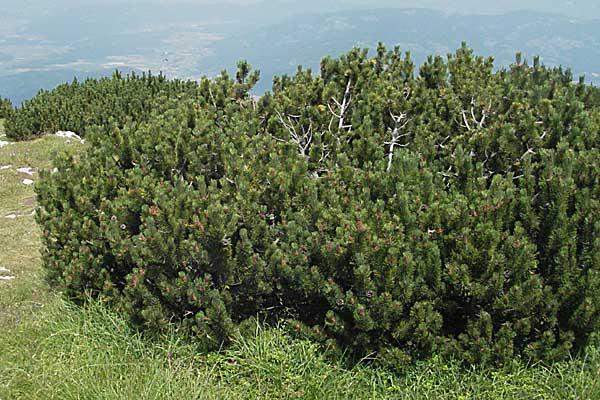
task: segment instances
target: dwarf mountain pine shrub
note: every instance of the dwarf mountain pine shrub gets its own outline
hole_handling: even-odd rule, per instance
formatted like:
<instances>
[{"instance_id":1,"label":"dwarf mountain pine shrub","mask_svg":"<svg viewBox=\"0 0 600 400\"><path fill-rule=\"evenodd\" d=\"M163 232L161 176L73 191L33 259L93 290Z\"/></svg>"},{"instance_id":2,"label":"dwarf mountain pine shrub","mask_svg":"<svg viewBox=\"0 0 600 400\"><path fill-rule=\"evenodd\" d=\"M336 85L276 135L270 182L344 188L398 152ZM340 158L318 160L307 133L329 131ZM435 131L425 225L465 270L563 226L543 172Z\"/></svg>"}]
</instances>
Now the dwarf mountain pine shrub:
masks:
<instances>
[{"instance_id":1,"label":"dwarf mountain pine shrub","mask_svg":"<svg viewBox=\"0 0 600 400\"><path fill-rule=\"evenodd\" d=\"M117 71L109 78L102 78L98 80L90 78L82 82L75 79L72 83L66 83L58 86L51 91L42 90L32 99L27 100L10 115L6 123L7 136L15 140L26 140L47 133L53 133L60 130L74 131L85 137L87 129L95 125L104 126L112 121L122 125L129 119L140 121L148 118L151 112L159 109L166 98L181 98L196 93L198 86L195 81L167 80L163 74L156 75L148 74L137 75L133 72L125 76Z\"/></svg>"},{"instance_id":2,"label":"dwarf mountain pine shrub","mask_svg":"<svg viewBox=\"0 0 600 400\"><path fill-rule=\"evenodd\" d=\"M562 359L584 347L598 327L600 296L600 117L596 88L573 82L569 71L520 62L494 73L492 60L474 56L464 45L446 59L430 57L417 72L409 56L380 45L374 58L358 48L336 59L323 59L319 77L300 67L295 75L275 78L272 91L256 101L248 93L258 77L242 62L235 79L223 76L200 84L197 97L167 100L145 120L95 127L88 152L81 158L57 158L58 173L47 174L36 188L41 206L37 217L45 238L44 264L49 280L69 297L81 301L89 291L128 315L134 325L149 331L158 331L173 321L213 346L220 346L256 317L286 322L291 330L360 356L374 353L384 362L395 366L436 353L456 357L468 363L502 363L516 356L548 361Z\"/></svg>"},{"instance_id":3,"label":"dwarf mountain pine shrub","mask_svg":"<svg viewBox=\"0 0 600 400\"><path fill-rule=\"evenodd\" d=\"M7 99L0 97L0 119L8 118L12 112L13 111L13 107L11 102Z\"/></svg>"}]
</instances>

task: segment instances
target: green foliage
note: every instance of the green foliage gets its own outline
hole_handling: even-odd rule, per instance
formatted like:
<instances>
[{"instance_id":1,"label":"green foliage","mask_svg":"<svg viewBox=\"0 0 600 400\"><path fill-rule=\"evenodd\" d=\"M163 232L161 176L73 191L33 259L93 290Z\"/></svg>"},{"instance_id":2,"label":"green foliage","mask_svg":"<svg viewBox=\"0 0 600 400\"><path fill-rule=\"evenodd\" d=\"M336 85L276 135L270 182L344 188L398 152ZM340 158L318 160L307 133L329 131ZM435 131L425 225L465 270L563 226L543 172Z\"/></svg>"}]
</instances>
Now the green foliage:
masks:
<instances>
[{"instance_id":1,"label":"green foliage","mask_svg":"<svg viewBox=\"0 0 600 400\"><path fill-rule=\"evenodd\" d=\"M590 346L581 357L549 366L525 364L517 359L500 369L465 368L436 356L408 368L400 375L361 363L349 370L343 360L333 359L319 346L305 340L294 340L281 329L254 326L250 334L237 340L222 352L200 353L193 340L170 331L155 341L140 336L127 322L126 315L120 315L93 301L80 308L58 298L40 281L39 258L39 232L30 216L32 187L22 185L20 175L7 169L0 171L0 216L15 213L25 216L0 222L0 252L3 264L17 279L0 283L0 399L90 398L116 399L163 398L268 399L293 397L327 399L377 398L494 399L534 398L539 399L600 398L598 380L600 353L596 346ZM51 155L65 146L65 141L50 135L32 142L15 143L0 151L0 165L29 165L37 170L50 168ZM84 148L77 140L66 145L76 155Z\"/></svg>"},{"instance_id":2,"label":"green foliage","mask_svg":"<svg viewBox=\"0 0 600 400\"><path fill-rule=\"evenodd\" d=\"M517 356L546 361L560 360L583 349L598 329L600 296L600 154L598 150L600 123L597 89L572 80L571 72L520 62L494 73L492 60L477 57L464 45L445 59L431 57L417 73L409 55L380 46L374 59L358 48L337 59L323 59L319 77L300 67L295 75L275 78L272 91L256 101L248 93L258 77L242 62L234 80L225 75L201 82L197 95L165 102L148 117L93 130L89 152L80 159L64 156L55 161L59 172L47 176L36 188L41 207L37 217L43 229L45 268L51 281L69 297L82 302L88 292L127 314L134 325L157 333L174 321L209 347L221 347L258 318L282 322L295 334L327 343L333 349L348 349L356 359L373 353L381 363L396 368L437 353L473 364L503 364Z\"/></svg>"},{"instance_id":3,"label":"green foliage","mask_svg":"<svg viewBox=\"0 0 600 400\"><path fill-rule=\"evenodd\" d=\"M0 119L8 118L11 114L13 110L13 107L11 101L0 97Z\"/></svg>"},{"instance_id":4,"label":"green foliage","mask_svg":"<svg viewBox=\"0 0 600 400\"><path fill-rule=\"evenodd\" d=\"M7 136L15 140L25 140L46 133L53 133L60 130L69 130L85 135L88 128L95 125L104 126L112 121L122 125L128 120L146 120L153 110L159 109L166 99L176 99L194 93L199 86L193 81L167 80L163 74L156 75L148 74L137 75L133 72L125 77L117 71L111 77L98 80L90 78L81 83L75 79L72 83L60 85L51 91L42 90L33 98L24 102L8 119L6 123Z\"/></svg>"}]
</instances>

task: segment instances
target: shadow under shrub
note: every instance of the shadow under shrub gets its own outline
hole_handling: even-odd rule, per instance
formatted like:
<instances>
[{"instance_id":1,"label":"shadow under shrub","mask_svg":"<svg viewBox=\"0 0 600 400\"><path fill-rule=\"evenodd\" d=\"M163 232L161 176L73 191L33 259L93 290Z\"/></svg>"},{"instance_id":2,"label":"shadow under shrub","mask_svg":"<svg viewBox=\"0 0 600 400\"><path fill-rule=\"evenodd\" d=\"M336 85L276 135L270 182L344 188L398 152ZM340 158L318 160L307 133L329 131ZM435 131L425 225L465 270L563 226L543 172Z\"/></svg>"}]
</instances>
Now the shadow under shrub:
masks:
<instances>
[{"instance_id":1,"label":"shadow under shrub","mask_svg":"<svg viewBox=\"0 0 600 400\"><path fill-rule=\"evenodd\" d=\"M595 87L572 83L571 72L518 62L494 73L491 59L476 57L464 46L446 60L431 57L416 74L410 56L380 46L374 59L358 48L337 59L323 59L320 77L300 68L295 75L275 78L272 92L255 101L248 93L258 78L244 62L234 79L224 75L211 82L204 80L195 98L167 101L147 120L106 127L90 135L91 147L81 159L58 157L56 174L47 174L36 187L40 208L37 218L43 229L45 267L49 279L69 297L81 301L88 290L126 314L134 325L149 331L161 330L173 321L215 348L228 341L257 316L272 321L286 320L289 329L362 357L374 353L382 362L397 366L438 353L473 363L502 364L516 356L547 361L563 359L583 348L597 327L600 298L600 160L598 151L600 120Z\"/></svg>"}]
</instances>

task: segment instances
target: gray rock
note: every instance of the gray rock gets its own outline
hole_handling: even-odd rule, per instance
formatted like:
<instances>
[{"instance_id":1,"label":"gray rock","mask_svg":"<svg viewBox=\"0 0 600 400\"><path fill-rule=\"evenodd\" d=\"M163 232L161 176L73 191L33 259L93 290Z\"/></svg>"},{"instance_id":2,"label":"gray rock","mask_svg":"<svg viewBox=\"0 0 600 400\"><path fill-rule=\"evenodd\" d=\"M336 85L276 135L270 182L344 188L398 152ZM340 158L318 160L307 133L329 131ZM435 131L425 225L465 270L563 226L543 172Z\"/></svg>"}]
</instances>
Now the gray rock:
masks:
<instances>
[{"instance_id":1,"label":"gray rock","mask_svg":"<svg viewBox=\"0 0 600 400\"><path fill-rule=\"evenodd\" d=\"M57 131L55 135L58 137L69 139L74 139L78 140L82 143L84 143L86 141L83 139L78 135L74 132L70 131Z\"/></svg>"},{"instance_id":2,"label":"gray rock","mask_svg":"<svg viewBox=\"0 0 600 400\"><path fill-rule=\"evenodd\" d=\"M24 167L22 168L17 168L16 171L22 173L26 174L30 176L33 176L34 172L31 167Z\"/></svg>"}]
</instances>

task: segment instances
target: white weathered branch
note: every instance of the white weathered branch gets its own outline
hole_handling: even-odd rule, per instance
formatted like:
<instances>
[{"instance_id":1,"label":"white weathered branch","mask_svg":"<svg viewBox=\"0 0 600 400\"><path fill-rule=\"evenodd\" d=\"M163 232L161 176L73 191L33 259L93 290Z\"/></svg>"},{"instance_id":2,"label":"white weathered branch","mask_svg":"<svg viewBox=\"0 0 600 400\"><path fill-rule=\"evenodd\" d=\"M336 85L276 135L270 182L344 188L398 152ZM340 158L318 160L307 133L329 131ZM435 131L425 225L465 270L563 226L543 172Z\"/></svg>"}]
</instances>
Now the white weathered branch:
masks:
<instances>
[{"instance_id":1,"label":"white weathered branch","mask_svg":"<svg viewBox=\"0 0 600 400\"><path fill-rule=\"evenodd\" d=\"M397 147L407 147L409 144L399 144L400 139L409 135L409 133L400 134L400 130L404 129L407 125L409 121L406 114L402 113L397 116L390 112L390 116L391 116L395 126L392 132L390 141L384 142L384 144L389 145L388 156L388 162L386 171L389 172L391 169L393 158L394 149L397 145Z\"/></svg>"},{"instance_id":2,"label":"white weathered branch","mask_svg":"<svg viewBox=\"0 0 600 400\"><path fill-rule=\"evenodd\" d=\"M483 165L487 164L486 163L497 155L497 152L493 152L492 154L488 154L487 150L485 150L484 153L486 157L484 161L483 160Z\"/></svg>"},{"instance_id":3,"label":"white weathered branch","mask_svg":"<svg viewBox=\"0 0 600 400\"><path fill-rule=\"evenodd\" d=\"M351 129L353 125L345 123L346 114L352 101L351 96L352 86L352 82L349 78L347 84L341 103L336 99L333 96L332 99L336 106L338 111L335 111L328 102L327 106L330 112L333 115L330 121L329 126L329 130L331 133L331 127L335 119L339 120L338 121L338 130L345 129ZM338 145L340 144L338 137Z\"/></svg>"},{"instance_id":4,"label":"white weathered branch","mask_svg":"<svg viewBox=\"0 0 600 400\"><path fill-rule=\"evenodd\" d=\"M490 112L492 104L491 101L487 108L483 108L481 112L481 118L478 119L475 114L475 103L472 97L471 104L469 112L470 116L470 123L469 118L467 114L467 110L463 109L461 112L463 121L464 122L460 125L465 128L469 131L476 127L482 129L484 126L486 119Z\"/></svg>"},{"instance_id":5,"label":"white weathered branch","mask_svg":"<svg viewBox=\"0 0 600 400\"><path fill-rule=\"evenodd\" d=\"M318 162L321 163L323 162L329 157L330 153L329 146L326 145L323 141L323 133L321 133L321 155Z\"/></svg>"},{"instance_id":6,"label":"white weathered branch","mask_svg":"<svg viewBox=\"0 0 600 400\"><path fill-rule=\"evenodd\" d=\"M462 115L464 123L461 126L465 128L469 131L471 130L471 128L467 119L466 110L462 110Z\"/></svg>"},{"instance_id":7,"label":"white weathered branch","mask_svg":"<svg viewBox=\"0 0 600 400\"><path fill-rule=\"evenodd\" d=\"M313 140L313 128L311 121L306 129L302 124L297 130L296 124L292 118L299 119L301 116L291 115L289 114L284 117L279 111L276 111L277 116L279 121L288 132L290 136L291 141L295 143L300 153L303 157L307 157L307 152ZM283 142L287 141L272 135L273 139Z\"/></svg>"},{"instance_id":8,"label":"white weathered branch","mask_svg":"<svg viewBox=\"0 0 600 400\"><path fill-rule=\"evenodd\" d=\"M528 147L526 152L519 158L522 159L528 155L529 154L535 155L536 154L534 150L528 146L526 147Z\"/></svg>"},{"instance_id":9,"label":"white weathered branch","mask_svg":"<svg viewBox=\"0 0 600 400\"><path fill-rule=\"evenodd\" d=\"M447 170L447 172L437 172L444 178L442 178L445 184L445 187L448 188L450 184L449 178L454 178L458 177L458 173L452 172L451 172L453 167L451 165Z\"/></svg>"},{"instance_id":10,"label":"white weathered branch","mask_svg":"<svg viewBox=\"0 0 600 400\"><path fill-rule=\"evenodd\" d=\"M436 147L439 147L443 149L445 148L445 143L450 139L451 135L449 135L445 137L440 143L436 144Z\"/></svg>"},{"instance_id":11,"label":"white weathered branch","mask_svg":"<svg viewBox=\"0 0 600 400\"><path fill-rule=\"evenodd\" d=\"M216 100L215 99L213 95L212 91L210 87L210 85L208 85L209 95L210 95L211 101L214 107L217 108Z\"/></svg>"},{"instance_id":12,"label":"white weathered branch","mask_svg":"<svg viewBox=\"0 0 600 400\"><path fill-rule=\"evenodd\" d=\"M486 169L486 163L492 159L497 155L497 152L493 152L489 155L486 149L484 153L486 157L484 161L483 159L482 166L484 169L484 176L486 179L494 175L494 171L492 170Z\"/></svg>"}]
</instances>

